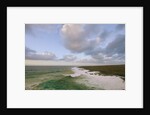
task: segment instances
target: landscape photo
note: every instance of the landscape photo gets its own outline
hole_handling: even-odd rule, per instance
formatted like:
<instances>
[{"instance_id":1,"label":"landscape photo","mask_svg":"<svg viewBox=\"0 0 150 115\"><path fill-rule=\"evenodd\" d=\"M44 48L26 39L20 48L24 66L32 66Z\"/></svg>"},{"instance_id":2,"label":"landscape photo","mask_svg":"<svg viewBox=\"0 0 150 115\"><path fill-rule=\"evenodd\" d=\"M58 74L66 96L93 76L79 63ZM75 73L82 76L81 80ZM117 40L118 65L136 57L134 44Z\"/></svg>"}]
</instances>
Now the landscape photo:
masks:
<instances>
[{"instance_id":1,"label":"landscape photo","mask_svg":"<svg viewBox=\"0 0 150 115\"><path fill-rule=\"evenodd\" d=\"M25 90L125 90L125 24L80 24L72 23L74 24L67 23L69 24L25 24Z\"/></svg>"}]
</instances>

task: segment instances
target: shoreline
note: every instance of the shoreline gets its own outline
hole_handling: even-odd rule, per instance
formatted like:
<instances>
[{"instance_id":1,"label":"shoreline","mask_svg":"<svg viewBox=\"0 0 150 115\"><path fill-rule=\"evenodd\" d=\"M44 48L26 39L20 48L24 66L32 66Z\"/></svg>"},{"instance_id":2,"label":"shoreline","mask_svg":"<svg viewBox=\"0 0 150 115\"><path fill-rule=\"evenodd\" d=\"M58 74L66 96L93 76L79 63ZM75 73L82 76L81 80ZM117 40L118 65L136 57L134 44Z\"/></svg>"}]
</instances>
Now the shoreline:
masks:
<instances>
[{"instance_id":1,"label":"shoreline","mask_svg":"<svg viewBox=\"0 0 150 115\"><path fill-rule=\"evenodd\" d=\"M124 80L122 80L119 76L111 75L113 76L102 75L98 75L99 72L95 71L90 71L83 68L77 67L73 67L72 70L74 73L75 74L70 74L71 77L79 77L83 79L77 80L76 81L76 82L87 85L88 86L93 87L97 89L102 88L100 89L113 90L124 90L125 88L125 84Z\"/></svg>"}]
</instances>

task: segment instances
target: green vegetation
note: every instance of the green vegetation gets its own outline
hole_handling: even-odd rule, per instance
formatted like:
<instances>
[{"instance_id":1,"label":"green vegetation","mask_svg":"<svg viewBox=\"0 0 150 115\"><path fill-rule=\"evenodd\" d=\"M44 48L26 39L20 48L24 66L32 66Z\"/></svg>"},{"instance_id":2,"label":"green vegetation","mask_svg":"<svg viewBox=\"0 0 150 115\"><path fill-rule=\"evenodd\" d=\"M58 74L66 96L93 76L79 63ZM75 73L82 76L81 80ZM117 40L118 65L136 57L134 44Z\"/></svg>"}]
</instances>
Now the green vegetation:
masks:
<instances>
[{"instance_id":1,"label":"green vegetation","mask_svg":"<svg viewBox=\"0 0 150 115\"><path fill-rule=\"evenodd\" d=\"M98 71L101 73L99 74L108 75L114 75L123 76L120 78L125 79L125 65L106 65L104 66L82 66L80 67L91 71Z\"/></svg>"}]
</instances>

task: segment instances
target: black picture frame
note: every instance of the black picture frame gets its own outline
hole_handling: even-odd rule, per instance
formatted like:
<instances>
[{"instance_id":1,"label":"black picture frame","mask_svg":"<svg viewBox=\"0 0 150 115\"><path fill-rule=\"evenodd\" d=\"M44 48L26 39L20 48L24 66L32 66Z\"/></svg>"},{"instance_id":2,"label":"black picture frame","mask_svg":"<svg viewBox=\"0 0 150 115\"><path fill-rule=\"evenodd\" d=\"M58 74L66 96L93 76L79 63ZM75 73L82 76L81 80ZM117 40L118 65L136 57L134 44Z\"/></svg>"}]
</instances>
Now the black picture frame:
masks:
<instances>
[{"instance_id":1,"label":"black picture frame","mask_svg":"<svg viewBox=\"0 0 150 115\"><path fill-rule=\"evenodd\" d=\"M149 80L150 82L149 76L145 76L148 75L149 75L146 70L147 65L148 67L148 63L146 62L145 64L146 57L149 58L146 55L146 49L149 49L149 46L145 44L149 42L146 42L147 39L150 38L149 34L148 29L146 29L150 23L147 21L150 20L148 16L148 11L150 11L147 5L146 6L142 0L133 0L125 1L127 0L122 1L116 0L106 0L100 1L96 0L88 1L79 1L81 2L75 1L69 1L65 0L61 1L56 0L54 1L47 1L41 0L43 1L29 0L31 1L23 0L13 0L7 1L9 0L2 0L1 3L0 7L1 7L0 11L1 19L0 23L1 37L3 41L1 42L3 47L3 54L2 59L1 59L3 64L2 69L3 74L0 78L1 78L0 82L1 94L1 109L5 112L9 110L15 109L16 110L17 108L7 108L7 7L51 7L57 7L55 6L62 7L88 7L86 6L93 7L143 7L144 9L144 34L143 39L144 37L143 52L144 50L143 59L144 57L143 62L144 62L143 67L144 87L143 91L144 91L143 97L144 95L143 102L144 102L143 105L144 105L143 109L131 108L133 109L125 108L121 109L117 108L112 108L108 110L115 111L122 110L126 110L128 109L131 113L131 110L134 110L134 112L142 112L149 111L149 106L150 101L149 96L150 98L149 91L150 86L148 82ZM51 110L52 108L46 109L47 108L41 108L35 109L37 108L33 108L31 109L38 110ZM108 108L96 108L98 109L107 112ZM28 108L24 108L20 109L18 108L18 110L32 110ZM93 108L81 108L90 110ZM63 109L68 109L66 108L60 108ZM72 108L75 109L80 109L78 108ZM54 108L52 109L57 109L59 108Z\"/></svg>"}]
</instances>

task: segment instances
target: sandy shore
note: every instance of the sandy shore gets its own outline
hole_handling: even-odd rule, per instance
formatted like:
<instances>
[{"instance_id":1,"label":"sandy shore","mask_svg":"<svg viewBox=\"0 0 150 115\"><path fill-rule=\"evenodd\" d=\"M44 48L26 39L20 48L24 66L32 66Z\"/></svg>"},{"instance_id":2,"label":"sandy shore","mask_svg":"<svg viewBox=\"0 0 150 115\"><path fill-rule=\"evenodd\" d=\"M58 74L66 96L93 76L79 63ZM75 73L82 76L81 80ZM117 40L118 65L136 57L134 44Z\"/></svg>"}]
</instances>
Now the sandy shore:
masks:
<instances>
[{"instance_id":1,"label":"sandy shore","mask_svg":"<svg viewBox=\"0 0 150 115\"><path fill-rule=\"evenodd\" d=\"M76 82L87 85L88 86L93 87L95 89L100 89L115 90L120 90L125 89L125 84L124 80L123 80L118 76L106 76L98 75L98 72L96 71L92 71L92 72L88 70L82 68L74 67L73 69L72 67L72 72L73 70L74 74L70 74L71 77L80 77L83 79L77 80L76 81Z\"/></svg>"}]
</instances>

